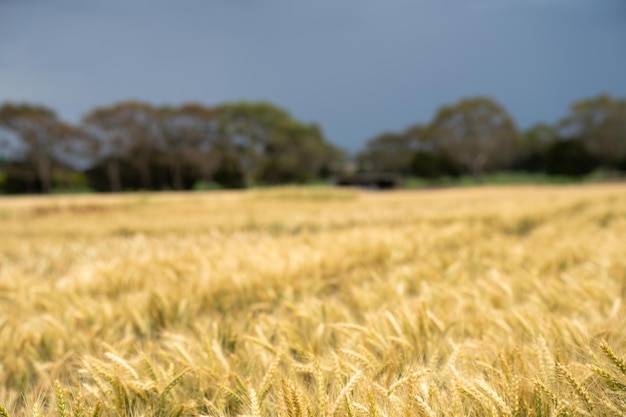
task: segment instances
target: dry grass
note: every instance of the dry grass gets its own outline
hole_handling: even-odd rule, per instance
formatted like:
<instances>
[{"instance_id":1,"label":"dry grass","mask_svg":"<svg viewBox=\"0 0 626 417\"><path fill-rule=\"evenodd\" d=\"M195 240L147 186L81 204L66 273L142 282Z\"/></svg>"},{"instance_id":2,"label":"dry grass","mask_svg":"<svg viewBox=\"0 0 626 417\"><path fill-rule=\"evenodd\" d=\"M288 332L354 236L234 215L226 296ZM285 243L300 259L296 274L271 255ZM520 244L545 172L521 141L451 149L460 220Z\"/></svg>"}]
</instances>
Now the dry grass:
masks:
<instances>
[{"instance_id":1,"label":"dry grass","mask_svg":"<svg viewBox=\"0 0 626 417\"><path fill-rule=\"evenodd\" d=\"M17 198L0 198L0 416L55 416L61 417L209 415L284 416L512 416L623 415L626 409L626 255L626 186L484 188L419 192L368 193L346 190L290 188L248 192Z\"/></svg>"}]
</instances>

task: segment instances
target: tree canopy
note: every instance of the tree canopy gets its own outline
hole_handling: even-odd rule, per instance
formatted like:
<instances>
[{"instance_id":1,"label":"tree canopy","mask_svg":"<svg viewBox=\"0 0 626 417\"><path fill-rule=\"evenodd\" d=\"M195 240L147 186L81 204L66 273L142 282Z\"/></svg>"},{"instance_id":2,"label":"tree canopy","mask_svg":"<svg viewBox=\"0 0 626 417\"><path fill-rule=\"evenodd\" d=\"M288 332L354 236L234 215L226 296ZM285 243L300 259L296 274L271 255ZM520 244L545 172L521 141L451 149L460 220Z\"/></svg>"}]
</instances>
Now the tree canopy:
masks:
<instances>
[{"instance_id":1,"label":"tree canopy","mask_svg":"<svg viewBox=\"0 0 626 417\"><path fill-rule=\"evenodd\" d=\"M378 174L391 178L414 176L430 179L470 174L479 182L485 173L500 170L513 170L575 176L583 175L597 168L626 172L626 100L605 95L576 100L562 119L554 123L538 123L519 132L507 109L492 98L481 96L464 98L452 104L441 106L428 124L415 123L402 130L384 132L368 140L350 164L347 153L327 140L320 125L295 119L287 110L269 102L231 102L210 106L200 103L158 106L137 100L123 101L92 109L75 125L62 121L52 109L41 105L6 103L0 106L0 192L49 192L59 188L86 187L101 191L120 191L138 189L172 189L181 190L207 186L244 187L261 184L304 183L330 177L333 173L354 172L353 166L370 180Z\"/></svg>"},{"instance_id":2,"label":"tree canopy","mask_svg":"<svg viewBox=\"0 0 626 417\"><path fill-rule=\"evenodd\" d=\"M87 182L94 189L105 191L122 191L128 189L189 189L200 183L216 183L228 187L247 186L264 183L308 182L329 174L329 168L342 151L327 141L320 125L298 121L282 108L268 102L239 102L208 106L198 103L186 103L179 106L156 106L142 101L125 101L92 109L76 127L60 121L52 110L42 106L6 104L0 108L0 157L10 181L18 180L24 182L23 191L51 192L55 176L61 170L71 167L84 173Z\"/></svg>"},{"instance_id":3,"label":"tree canopy","mask_svg":"<svg viewBox=\"0 0 626 417\"><path fill-rule=\"evenodd\" d=\"M511 157L516 138L517 132L513 119L503 107L492 99L485 97L474 97L461 100L452 105L447 105L440 108L431 123L429 135L438 148L451 158L456 160L470 171L477 181L480 181L486 169L502 167Z\"/></svg>"},{"instance_id":4,"label":"tree canopy","mask_svg":"<svg viewBox=\"0 0 626 417\"><path fill-rule=\"evenodd\" d=\"M59 120L53 110L40 106L24 104L5 104L0 109L0 142L5 150L3 157L11 162L7 171L25 184L37 183L34 188L46 193L51 191L53 179L53 170L57 169L62 170L71 167L73 161L78 162L83 155L80 151L85 150L85 146L81 146L83 135L79 129Z\"/></svg>"},{"instance_id":5,"label":"tree canopy","mask_svg":"<svg viewBox=\"0 0 626 417\"><path fill-rule=\"evenodd\" d=\"M588 150L606 166L616 168L626 163L626 99L615 99L607 95L601 95L594 97L577 101L571 105L569 113L560 123L561 135L568 138L574 138L582 140Z\"/></svg>"}]
</instances>

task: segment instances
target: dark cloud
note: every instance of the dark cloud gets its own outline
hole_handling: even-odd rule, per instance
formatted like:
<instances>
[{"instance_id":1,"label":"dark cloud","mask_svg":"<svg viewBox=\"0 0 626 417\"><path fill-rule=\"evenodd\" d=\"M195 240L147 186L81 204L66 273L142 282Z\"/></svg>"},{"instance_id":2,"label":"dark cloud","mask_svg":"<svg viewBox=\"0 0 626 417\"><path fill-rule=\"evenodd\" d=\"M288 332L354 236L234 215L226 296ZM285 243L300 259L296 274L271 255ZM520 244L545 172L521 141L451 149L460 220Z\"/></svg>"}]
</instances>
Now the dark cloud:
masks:
<instances>
[{"instance_id":1,"label":"dark cloud","mask_svg":"<svg viewBox=\"0 0 626 417\"><path fill-rule=\"evenodd\" d=\"M571 100L603 92L626 96L626 54L621 53L626 33L623 2L580 0L471 0L392 0L385 2L371 0L311 1L284 0L130 1L114 0L95 2L73 0L5 2L0 3L0 100L24 99L47 103L65 117L76 120L93 106L131 97L162 103L195 100L211 103L239 99L268 99L289 108L299 118L321 122L330 138L353 149L381 130L400 129L413 122L427 122L438 106L474 93L494 96L508 108L523 127L540 120L552 121L564 114Z\"/></svg>"}]
</instances>

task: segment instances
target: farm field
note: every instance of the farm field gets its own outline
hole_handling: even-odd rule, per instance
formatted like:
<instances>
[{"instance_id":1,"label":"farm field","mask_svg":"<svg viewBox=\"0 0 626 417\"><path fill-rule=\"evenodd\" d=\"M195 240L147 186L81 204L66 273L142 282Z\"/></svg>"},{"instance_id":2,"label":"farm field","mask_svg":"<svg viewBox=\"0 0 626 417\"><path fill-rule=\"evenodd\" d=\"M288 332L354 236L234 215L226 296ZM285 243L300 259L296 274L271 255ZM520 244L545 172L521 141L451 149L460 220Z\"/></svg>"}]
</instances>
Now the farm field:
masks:
<instances>
[{"instance_id":1,"label":"farm field","mask_svg":"<svg viewBox=\"0 0 626 417\"><path fill-rule=\"evenodd\" d=\"M621 416L626 412L626 186L622 185L480 187L418 191L373 192L326 188L283 188L230 192L135 194L0 198L0 405L0 416L94 417L99 416L428 416Z\"/></svg>"}]
</instances>

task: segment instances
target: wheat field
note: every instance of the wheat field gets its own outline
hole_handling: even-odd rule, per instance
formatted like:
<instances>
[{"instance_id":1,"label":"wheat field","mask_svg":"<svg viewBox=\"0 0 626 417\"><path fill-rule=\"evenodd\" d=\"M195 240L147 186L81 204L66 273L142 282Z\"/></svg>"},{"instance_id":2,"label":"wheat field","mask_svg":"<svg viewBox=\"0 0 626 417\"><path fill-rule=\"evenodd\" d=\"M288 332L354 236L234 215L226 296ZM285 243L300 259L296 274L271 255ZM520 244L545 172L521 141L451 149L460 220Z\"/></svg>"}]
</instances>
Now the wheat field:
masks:
<instances>
[{"instance_id":1,"label":"wheat field","mask_svg":"<svg viewBox=\"0 0 626 417\"><path fill-rule=\"evenodd\" d=\"M0 416L96 417L101 416L371 416L622 416L626 408L626 185L589 185L552 187L483 187L418 191L371 192L328 188L282 188L233 192L137 194L0 198Z\"/></svg>"}]
</instances>

